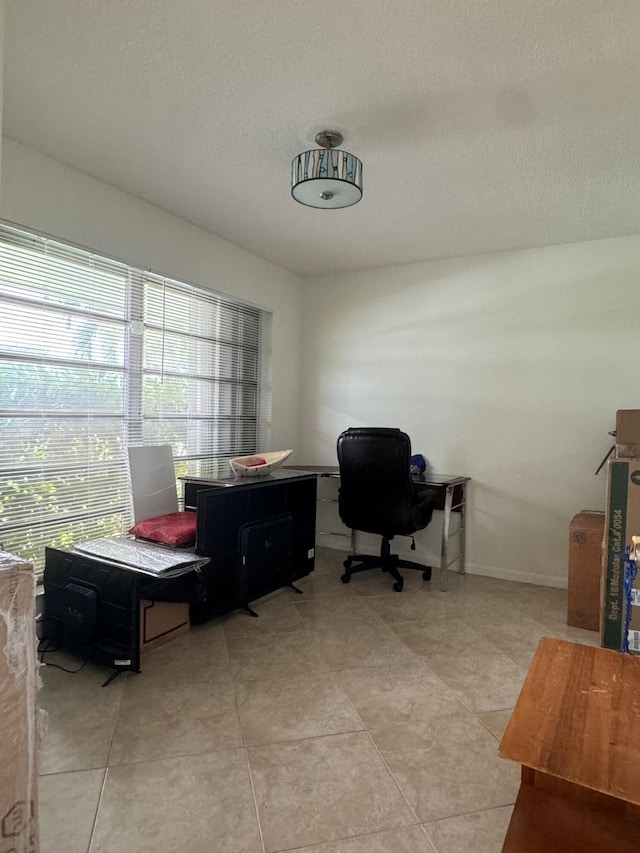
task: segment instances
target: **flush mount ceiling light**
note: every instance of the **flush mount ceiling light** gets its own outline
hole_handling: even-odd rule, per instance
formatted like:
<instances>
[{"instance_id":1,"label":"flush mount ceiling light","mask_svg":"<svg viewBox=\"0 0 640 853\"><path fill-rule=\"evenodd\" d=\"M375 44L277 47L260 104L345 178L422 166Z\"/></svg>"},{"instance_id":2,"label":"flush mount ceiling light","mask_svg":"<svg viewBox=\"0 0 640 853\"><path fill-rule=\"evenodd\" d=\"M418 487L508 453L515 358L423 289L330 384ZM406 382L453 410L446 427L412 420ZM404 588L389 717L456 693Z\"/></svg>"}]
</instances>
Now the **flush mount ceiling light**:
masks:
<instances>
[{"instance_id":1,"label":"flush mount ceiling light","mask_svg":"<svg viewBox=\"0 0 640 853\"><path fill-rule=\"evenodd\" d=\"M292 163L292 195L295 200L309 207L332 209L347 207L355 204L363 197L362 162L355 156L337 148L343 141L343 136L339 132L327 130L319 133L315 136L315 141L321 148L304 152L295 157Z\"/></svg>"}]
</instances>

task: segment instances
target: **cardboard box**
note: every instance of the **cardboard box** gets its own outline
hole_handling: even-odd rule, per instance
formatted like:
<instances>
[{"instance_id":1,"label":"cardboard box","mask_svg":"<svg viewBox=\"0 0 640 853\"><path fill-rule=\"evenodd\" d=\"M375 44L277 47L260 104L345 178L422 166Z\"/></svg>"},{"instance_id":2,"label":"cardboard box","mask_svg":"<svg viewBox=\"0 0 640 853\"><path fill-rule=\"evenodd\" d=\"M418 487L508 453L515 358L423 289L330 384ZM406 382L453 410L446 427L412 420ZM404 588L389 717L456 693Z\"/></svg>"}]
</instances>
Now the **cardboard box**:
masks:
<instances>
[{"instance_id":1,"label":"cardboard box","mask_svg":"<svg viewBox=\"0 0 640 853\"><path fill-rule=\"evenodd\" d=\"M35 581L32 565L4 551L0 551L0 853L38 853L37 812L37 737L36 714L37 669L35 633Z\"/></svg>"},{"instance_id":2,"label":"cardboard box","mask_svg":"<svg viewBox=\"0 0 640 853\"><path fill-rule=\"evenodd\" d=\"M608 463L608 475L605 532L606 539L605 560L601 599L602 606L601 619L601 643L605 648L621 649L625 612L624 589L623 585L625 564L624 557L625 546L631 545L631 536L640 535L640 458L615 458Z\"/></svg>"},{"instance_id":3,"label":"cardboard box","mask_svg":"<svg viewBox=\"0 0 640 853\"><path fill-rule=\"evenodd\" d=\"M600 583L605 523L605 513L584 510L574 516L570 524L569 532L568 587L567 625L595 631L599 630L600 616Z\"/></svg>"},{"instance_id":4,"label":"cardboard box","mask_svg":"<svg viewBox=\"0 0 640 853\"><path fill-rule=\"evenodd\" d=\"M616 413L616 456L619 458L640 458L640 409L633 409L631 410L618 410Z\"/></svg>"},{"instance_id":5,"label":"cardboard box","mask_svg":"<svg viewBox=\"0 0 640 853\"><path fill-rule=\"evenodd\" d=\"M182 635L188 633L190 629L189 604L185 603L180 603L153 601L140 599L140 650L141 654L163 645Z\"/></svg>"}]
</instances>

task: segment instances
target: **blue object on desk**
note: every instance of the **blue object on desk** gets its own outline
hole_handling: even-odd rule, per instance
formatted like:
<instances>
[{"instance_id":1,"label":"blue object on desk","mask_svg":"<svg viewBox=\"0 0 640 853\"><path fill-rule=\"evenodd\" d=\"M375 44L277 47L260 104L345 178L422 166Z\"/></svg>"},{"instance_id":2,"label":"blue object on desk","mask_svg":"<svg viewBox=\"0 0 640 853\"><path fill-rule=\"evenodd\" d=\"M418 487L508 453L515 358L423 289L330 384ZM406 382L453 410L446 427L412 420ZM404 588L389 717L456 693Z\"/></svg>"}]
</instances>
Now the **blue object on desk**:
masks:
<instances>
[{"instance_id":1,"label":"blue object on desk","mask_svg":"<svg viewBox=\"0 0 640 853\"><path fill-rule=\"evenodd\" d=\"M425 472L426 468L426 460L422 454L418 454L410 456L410 470L411 474L420 474Z\"/></svg>"},{"instance_id":2,"label":"blue object on desk","mask_svg":"<svg viewBox=\"0 0 640 853\"><path fill-rule=\"evenodd\" d=\"M626 546L624 557L624 581L623 579L625 608L624 619L624 626L621 649L619 649L623 652L629 653L629 631L631 619L631 604L633 583L636 577L637 571L637 564L635 558L631 557L632 550L630 546Z\"/></svg>"}]
</instances>

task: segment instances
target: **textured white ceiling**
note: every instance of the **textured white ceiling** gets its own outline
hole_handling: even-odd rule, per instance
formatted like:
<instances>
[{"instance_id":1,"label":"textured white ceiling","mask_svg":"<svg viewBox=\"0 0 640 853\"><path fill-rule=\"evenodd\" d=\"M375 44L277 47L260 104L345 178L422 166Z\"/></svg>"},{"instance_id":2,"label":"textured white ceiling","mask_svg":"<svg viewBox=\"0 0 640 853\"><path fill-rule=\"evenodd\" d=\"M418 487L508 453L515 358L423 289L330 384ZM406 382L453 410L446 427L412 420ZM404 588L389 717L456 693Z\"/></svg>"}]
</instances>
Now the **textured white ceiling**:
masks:
<instances>
[{"instance_id":1,"label":"textured white ceiling","mask_svg":"<svg viewBox=\"0 0 640 853\"><path fill-rule=\"evenodd\" d=\"M157 205L282 266L304 273L377 266L640 232L640 2L634 0L206 0L6 0L4 131L11 138ZM305 208L290 198L290 162L297 153L312 146L315 133L326 126L344 132L346 148L364 160L364 201L349 209L328 211Z\"/></svg>"}]
</instances>

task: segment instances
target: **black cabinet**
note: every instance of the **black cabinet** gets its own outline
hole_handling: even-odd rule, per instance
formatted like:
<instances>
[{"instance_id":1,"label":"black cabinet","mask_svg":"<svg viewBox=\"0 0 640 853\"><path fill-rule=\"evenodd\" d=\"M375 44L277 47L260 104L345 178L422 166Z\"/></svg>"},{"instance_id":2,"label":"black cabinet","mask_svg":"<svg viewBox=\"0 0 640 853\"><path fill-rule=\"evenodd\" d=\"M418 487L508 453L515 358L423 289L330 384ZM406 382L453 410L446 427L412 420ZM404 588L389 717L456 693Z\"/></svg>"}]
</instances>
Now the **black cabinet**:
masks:
<instances>
[{"instance_id":1,"label":"black cabinet","mask_svg":"<svg viewBox=\"0 0 640 853\"><path fill-rule=\"evenodd\" d=\"M45 604L44 638L51 641L53 645L68 648L82 657L88 657L118 669L140 670L139 617L140 585L143 579L140 574L84 555L48 547L46 553L44 576Z\"/></svg>"},{"instance_id":2,"label":"black cabinet","mask_svg":"<svg viewBox=\"0 0 640 853\"><path fill-rule=\"evenodd\" d=\"M192 607L192 616L198 621L248 603L313 571L315 556L315 523L317 479L315 474L302 474L284 469L276 471L266 477L242 478L223 480L184 479L184 507L197 509L196 554L209 557L210 563L201 569L202 580L207 590L207 601Z\"/></svg>"},{"instance_id":3,"label":"black cabinet","mask_svg":"<svg viewBox=\"0 0 640 853\"><path fill-rule=\"evenodd\" d=\"M107 683L120 672L127 670L140 671L142 643L151 645L148 633L150 602L189 602L191 608L201 592L197 573L192 571L176 578L155 578L135 570L77 552L46 547L44 578L45 603L42 654L61 648L69 649L84 659L92 659L113 668L114 672ZM183 609L180 614L183 622L163 626L164 635L188 624Z\"/></svg>"}]
</instances>

